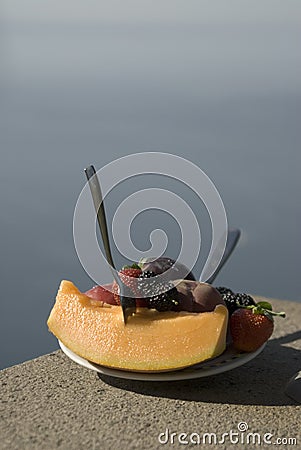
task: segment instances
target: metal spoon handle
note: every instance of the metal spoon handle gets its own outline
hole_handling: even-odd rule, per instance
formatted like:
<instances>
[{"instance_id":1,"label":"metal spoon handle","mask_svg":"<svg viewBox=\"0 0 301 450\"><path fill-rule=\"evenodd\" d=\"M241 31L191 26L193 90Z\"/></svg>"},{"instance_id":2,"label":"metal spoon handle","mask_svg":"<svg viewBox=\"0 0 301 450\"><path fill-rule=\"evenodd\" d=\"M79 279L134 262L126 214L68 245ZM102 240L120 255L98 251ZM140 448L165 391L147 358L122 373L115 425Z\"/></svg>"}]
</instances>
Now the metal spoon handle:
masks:
<instances>
[{"instance_id":1,"label":"metal spoon handle","mask_svg":"<svg viewBox=\"0 0 301 450\"><path fill-rule=\"evenodd\" d=\"M222 268L226 262L236 246L239 240L241 233L242 232L238 229L233 229L228 231L227 241L225 251L223 256L216 270L215 271L208 280L206 280L207 283L212 284L215 279Z\"/></svg>"},{"instance_id":2,"label":"metal spoon handle","mask_svg":"<svg viewBox=\"0 0 301 450\"><path fill-rule=\"evenodd\" d=\"M85 169L85 173L88 180L92 196L95 209L97 214L97 218L102 238L107 260L110 265L115 268L113 260L112 255L109 238L108 231L106 216L102 194L100 185L94 166L90 165Z\"/></svg>"},{"instance_id":3,"label":"metal spoon handle","mask_svg":"<svg viewBox=\"0 0 301 450\"><path fill-rule=\"evenodd\" d=\"M101 234L107 260L110 266L112 274L119 287L120 302L122 308L124 323L126 324L129 316L136 311L136 302L135 298L125 295L125 291L126 287L116 273L116 269L113 261L109 237L106 217L102 193L100 185L94 166L90 165L85 170L86 177L87 177L92 197L97 216L97 219Z\"/></svg>"}]
</instances>

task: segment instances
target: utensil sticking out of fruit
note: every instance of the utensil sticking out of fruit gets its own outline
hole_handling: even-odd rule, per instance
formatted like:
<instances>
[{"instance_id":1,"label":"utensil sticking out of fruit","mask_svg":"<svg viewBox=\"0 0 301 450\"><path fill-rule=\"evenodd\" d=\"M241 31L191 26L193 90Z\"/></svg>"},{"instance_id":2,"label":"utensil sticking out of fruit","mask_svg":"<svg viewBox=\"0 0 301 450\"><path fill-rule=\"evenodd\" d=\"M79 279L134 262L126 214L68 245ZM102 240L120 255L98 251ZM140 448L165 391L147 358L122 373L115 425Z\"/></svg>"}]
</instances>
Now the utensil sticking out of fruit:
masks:
<instances>
[{"instance_id":1,"label":"utensil sticking out of fruit","mask_svg":"<svg viewBox=\"0 0 301 450\"><path fill-rule=\"evenodd\" d=\"M103 242L107 261L111 269L116 285L118 285L120 294L120 302L122 309L124 323L126 324L129 315L135 312L136 308L136 301L134 297L128 295L128 290L123 282L116 274L115 267L112 255L107 224L104 202L100 185L94 165L90 165L85 170L86 177L88 181L94 205L97 217L97 219Z\"/></svg>"}]
</instances>

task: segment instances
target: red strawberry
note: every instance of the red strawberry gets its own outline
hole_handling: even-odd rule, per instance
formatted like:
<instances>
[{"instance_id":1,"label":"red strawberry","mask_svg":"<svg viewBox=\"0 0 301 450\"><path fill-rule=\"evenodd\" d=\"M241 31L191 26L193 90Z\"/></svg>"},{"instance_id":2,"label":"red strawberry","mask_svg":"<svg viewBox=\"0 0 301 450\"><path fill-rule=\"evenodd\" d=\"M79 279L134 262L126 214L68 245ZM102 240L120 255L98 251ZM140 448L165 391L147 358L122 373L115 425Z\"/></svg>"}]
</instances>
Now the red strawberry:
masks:
<instances>
[{"instance_id":1,"label":"red strawberry","mask_svg":"<svg viewBox=\"0 0 301 450\"><path fill-rule=\"evenodd\" d=\"M234 347L238 350L247 352L251 352L256 350L267 341L272 334L274 328L273 315L277 315L285 317L285 313L274 313L270 304L266 302L260 302L255 305L237 309L230 317L230 329L233 341Z\"/></svg>"},{"instance_id":2,"label":"red strawberry","mask_svg":"<svg viewBox=\"0 0 301 450\"><path fill-rule=\"evenodd\" d=\"M127 286L137 295L138 293L137 285L137 281L136 279L140 276L142 272L140 268L139 267L135 265L134 267L125 267L120 271L119 272L119 276L123 283ZM113 283L113 289L112 287L114 298L116 304L120 304L119 287L115 280Z\"/></svg>"}]
</instances>

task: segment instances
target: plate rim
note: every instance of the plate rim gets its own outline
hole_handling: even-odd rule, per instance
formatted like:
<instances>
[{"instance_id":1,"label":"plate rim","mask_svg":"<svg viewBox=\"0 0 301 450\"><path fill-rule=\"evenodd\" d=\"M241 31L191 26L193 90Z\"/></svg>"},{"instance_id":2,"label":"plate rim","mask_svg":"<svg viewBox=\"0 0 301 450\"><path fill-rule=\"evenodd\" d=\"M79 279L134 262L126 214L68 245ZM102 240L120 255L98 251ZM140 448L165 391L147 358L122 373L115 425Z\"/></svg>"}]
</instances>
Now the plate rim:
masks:
<instances>
[{"instance_id":1,"label":"plate rim","mask_svg":"<svg viewBox=\"0 0 301 450\"><path fill-rule=\"evenodd\" d=\"M234 369L243 365L257 357L262 352L266 345L267 341L254 352L242 353L237 352L227 361L218 362L218 359L226 355L230 350L229 346L220 356L210 359L198 364L174 371L153 373L149 372L134 372L111 368L99 365L89 361L81 357L72 351L58 339L59 346L66 356L70 358L74 362L86 368L97 372L103 375L118 378L139 381L176 381L200 378L216 375Z\"/></svg>"}]
</instances>

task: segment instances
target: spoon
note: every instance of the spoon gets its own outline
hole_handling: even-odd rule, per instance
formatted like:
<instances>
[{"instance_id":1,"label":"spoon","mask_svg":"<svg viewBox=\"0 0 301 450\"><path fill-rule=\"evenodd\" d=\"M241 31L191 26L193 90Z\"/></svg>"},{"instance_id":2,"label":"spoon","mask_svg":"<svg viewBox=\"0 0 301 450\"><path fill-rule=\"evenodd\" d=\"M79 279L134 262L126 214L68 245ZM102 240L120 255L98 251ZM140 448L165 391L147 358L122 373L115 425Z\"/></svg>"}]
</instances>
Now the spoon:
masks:
<instances>
[{"instance_id":1,"label":"spoon","mask_svg":"<svg viewBox=\"0 0 301 450\"><path fill-rule=\"evenodd\" d=\"M111 269L114 278L120 289L120 303L122 307L123 318L125 325L129 316L136 311L136 299L125 295L125 285L117 275L115 266L113 260L109 238L108 229L105 211L103 198L100 185L94 166L91 165L84 169L88 181L97 217L97 219L101 234L105 251L107 261Z\"/></svg>"},{"instance_id":2,"label":"spoon","mask_svg":"<svg viewBox=\"0 0 301 450\"><path fill-rule=\"evenodd\" d=\"M229 229L227 237L227 241L224 253L222 258L218 266L215 271L206 281L207 283L212 284L215 279L222 268L232 253L238 242L240 237L241 233L240 229Z\"/></svg>"}]
</instances>

